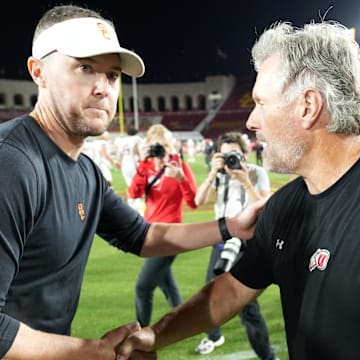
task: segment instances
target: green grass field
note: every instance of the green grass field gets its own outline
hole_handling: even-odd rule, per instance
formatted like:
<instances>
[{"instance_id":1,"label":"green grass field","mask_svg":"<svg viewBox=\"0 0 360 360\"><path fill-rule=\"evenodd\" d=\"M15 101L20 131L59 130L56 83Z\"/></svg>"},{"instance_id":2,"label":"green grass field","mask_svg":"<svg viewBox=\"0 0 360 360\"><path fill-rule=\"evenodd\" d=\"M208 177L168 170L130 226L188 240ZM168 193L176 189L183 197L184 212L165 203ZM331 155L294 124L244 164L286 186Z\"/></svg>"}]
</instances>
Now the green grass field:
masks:
<instances>
[{"instance_id":1,"label":"green grass field","mask_svg":"<svg viewBox=\"0 0 360 360\"><path fill-rule=\"evenodd\" d=\"M73 335L85 338L98 338L111 329L135 319L134 298L134 289L136 278L142 264L143 259L119 251L100 239L95 238L86 272L78 311L73 324ZM223 359L239 359L236 355L229 355L251 349L244 328L241 324L239 318L235 317L222 327L223 333L226 339L225 344L209 355L196 355L194 349L205 334L200 334L158 351L158 359L162 360ZM192 296L198 289L204 285L206 271L211 248L206 248L179 255L173 265L175 275L185 300ZM278 288L273 286L265 291L259 300L263 314L268 325L271 341L277 351L280 360L288 360ZM184 207L184 222L198 222L214 219L212 205L206 205L194 210ZM153 322L170 310L161 292L157 289L155 293L154 302ZM207 174L203 156L198 155L195 162L190 164L195 174L198 185L204 180ZM282 185L290 180L290 176L270 173L271 187L274 192ZM118 170L113 172L114 178L114 186L117 192L124 194L125 184L121 174ZM256 356L246 358L256 359Z\"/></svg>"}]
</instances>

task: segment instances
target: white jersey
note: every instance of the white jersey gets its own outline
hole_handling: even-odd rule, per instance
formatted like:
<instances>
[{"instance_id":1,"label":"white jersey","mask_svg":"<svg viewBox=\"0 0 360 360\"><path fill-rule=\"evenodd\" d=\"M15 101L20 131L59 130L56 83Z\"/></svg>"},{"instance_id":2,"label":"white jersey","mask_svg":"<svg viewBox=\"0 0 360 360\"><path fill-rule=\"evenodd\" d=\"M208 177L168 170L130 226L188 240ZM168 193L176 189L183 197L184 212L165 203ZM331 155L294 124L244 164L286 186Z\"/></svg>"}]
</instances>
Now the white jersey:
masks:
<instances>
[{"instance_id":1,"label":"white jersey","mask_svg":"<svg viewBox=\"0 0 360 360\"><path fill-rule=\"evenodd\" d=\"M141 137L137 135L129 135L122 138L115 139L115 143L117 147L118 156L121 162L121 167L122 171L125 181L128 186L130 185L133 177L136 172L137 164L138 162L137 147L141 146L143 141Z\"/></svg>"},{"instance_id":2,"label":"white jersey","mask_svg":"<svg viewBox=\"0 0 360 360\"><path fill-rule=\"evenodd\" d=\"M89 156L98 166L101 170L105 178L111 183L112 181L112 177L111 170L112 166L110 162L104 155L104 151L107 152L108 141L101 139L97 139L95 140L87 140L82 148L82 152Z\"/></svg>"}]
</instances>

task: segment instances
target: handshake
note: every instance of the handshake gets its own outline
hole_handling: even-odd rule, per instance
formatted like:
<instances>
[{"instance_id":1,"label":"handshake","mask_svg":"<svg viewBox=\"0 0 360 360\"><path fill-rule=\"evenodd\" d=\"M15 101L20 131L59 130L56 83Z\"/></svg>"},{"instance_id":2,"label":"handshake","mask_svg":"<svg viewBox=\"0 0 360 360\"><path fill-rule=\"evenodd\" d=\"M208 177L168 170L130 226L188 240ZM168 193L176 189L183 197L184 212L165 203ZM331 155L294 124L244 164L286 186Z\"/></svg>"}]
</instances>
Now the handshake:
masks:
<instances>
[{"instance_id":1,"label":"handshake","mask_svg":"<svg viewBox=\"0 0 360 360\"><path fill-rule=\"evenodd\" d=\"M111 344L115 352L115 357L111 356L112 359L121 360L155 360L157 356L156 352L152 350L155 344L155 335L151 327L147 327L142 329L140 325L137 320L110 331L102 336L101 340ZM135 350L140 348L145 351Z\"/></svg>"},{"instance_id":2,"label":"handshake","mask_svg":"<svg viewBox=\"0 0 360 360\"><path fill-rule=\"evenodd\" d=\"M114 348L116 352L116 360L153 360L157 358L155 350L155 335L154 330L150 327L141 328L138 322L135 321L112 331L108 333L105 337L114 336ZM230 270L239 259L243 253L243 252L247 244L238 238L234 237L225 242L224 246L219 258L215 264L213 270L216 275L219 275ZM141 349L143 351L137 350L134 349Z\"/></svg>"}]
</instances>

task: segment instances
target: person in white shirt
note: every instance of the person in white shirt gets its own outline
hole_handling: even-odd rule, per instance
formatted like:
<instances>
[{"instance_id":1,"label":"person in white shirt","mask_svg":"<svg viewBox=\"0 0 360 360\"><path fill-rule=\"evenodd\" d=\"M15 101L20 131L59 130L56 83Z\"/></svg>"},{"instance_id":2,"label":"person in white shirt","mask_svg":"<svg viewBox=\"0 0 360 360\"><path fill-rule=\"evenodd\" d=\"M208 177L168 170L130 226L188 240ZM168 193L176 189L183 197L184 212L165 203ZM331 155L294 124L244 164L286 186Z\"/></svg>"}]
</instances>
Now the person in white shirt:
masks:
<instances>
[{"instance_id":1,"label":"person in white shirt","mask_svg":"<svg viewBox=\"0 0 360 360\"><path fill-rule=\"evenodd\" d=\"M82 149L82 152L87 155L97 164L108 183L112 186L113 178L111 171L113 167L120 168L120 163L114 159L115 158L111 155L110 146L110 136L108 132L104 132L102 135L94 139L87 139Z\"/></svg>"},{"instance_id":2,"label":"person in white shirt","mask_svg":"<svg viewBox=\"0 0 360 360\"><path fill-rule=\"evenodd\" d=\"M139 148L144 140L138 135L138 131L134 128L129 128L127 132L127 136L120 138L116 139L115 142L117 149L118 158L121 164L121 168L122 174L127 185L129 187L136 172L139 156ZM127 201L129 205L143 215L144 207L144 202L142 198L131 198L127 193Z\"/></svg>"}]
</instances>

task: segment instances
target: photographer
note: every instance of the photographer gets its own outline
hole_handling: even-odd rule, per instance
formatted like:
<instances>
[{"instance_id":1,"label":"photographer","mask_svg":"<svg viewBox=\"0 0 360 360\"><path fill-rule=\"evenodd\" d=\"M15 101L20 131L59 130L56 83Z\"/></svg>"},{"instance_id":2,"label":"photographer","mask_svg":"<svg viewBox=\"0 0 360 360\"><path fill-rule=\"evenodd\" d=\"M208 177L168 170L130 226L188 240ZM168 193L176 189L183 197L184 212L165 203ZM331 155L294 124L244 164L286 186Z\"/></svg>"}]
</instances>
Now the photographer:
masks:
<instances>
[{"instance_id":1,"label":"photographer","mask_svg":"<svg viewBox=\"0 0 360 360\"><path fill-rule=\"evenodd\" d=\"M229 132L219 137L211 163L211 169L205 181L200 186L197 192L195 200L198 205L206 203L216 194L214 206L216 219L235 215L241 212L248 204L268 195L270 191L270 184L267 172L260 166L246 163L246 157L249 151L248 146L248 140L245 135L235 132ZM269 340L268 330L260 311L258 302L254 301L247 305L239 315L246 329L249 341L260 359L277 359L270 345ZM208 282L217 275L229 270L240 258L246 243L237 238L233 238L225 243L220 243L213 246L208 266L206 281ZM207 337L202 340L195 350L201 354L207 354L223 344L225 340L220 328L214 328L207 333Z\"/></svg>"},{"instance_id":2,"label":"photographer","mask_svg":"<svg viewBox=\"0 0 360 360\"><path fill-rule=\"evenodd\" d=\"M190 167L182 161L180 155L175 148L175 140L169 130L161 124L156 124L147 129L146 144L140 148L140 159L136 172L128 189L130 198L137 198L145 196L145 211L144 216L147 221L152 222L159 221L167 223L182 223L182 217L184 200L190 208L196 208L195 197L197 188L195 178ZM136 284L136 317L142 326L146 326L150 323L153 306L153 295L157 286L161 289L171 307L176 307L182 303L182 297L171 268L176 256L158 256L145 259Z\"/></svg>"}]
</instances>

